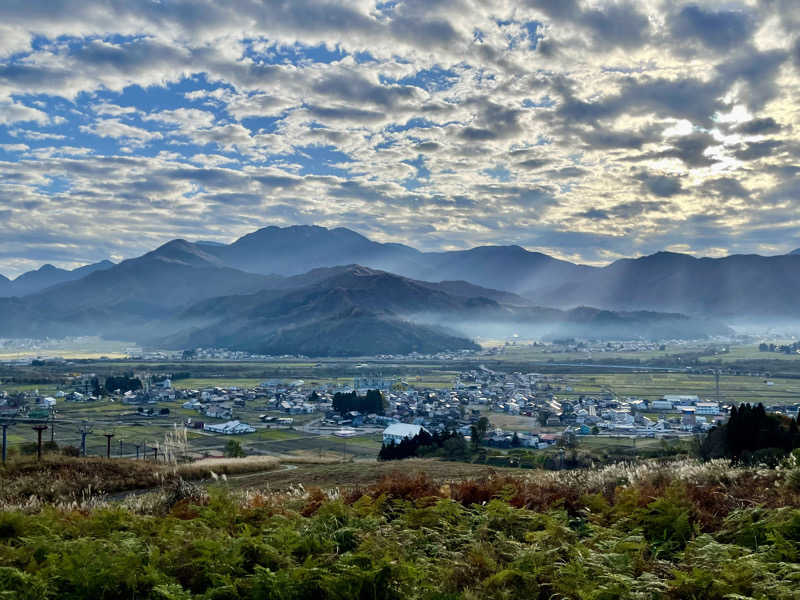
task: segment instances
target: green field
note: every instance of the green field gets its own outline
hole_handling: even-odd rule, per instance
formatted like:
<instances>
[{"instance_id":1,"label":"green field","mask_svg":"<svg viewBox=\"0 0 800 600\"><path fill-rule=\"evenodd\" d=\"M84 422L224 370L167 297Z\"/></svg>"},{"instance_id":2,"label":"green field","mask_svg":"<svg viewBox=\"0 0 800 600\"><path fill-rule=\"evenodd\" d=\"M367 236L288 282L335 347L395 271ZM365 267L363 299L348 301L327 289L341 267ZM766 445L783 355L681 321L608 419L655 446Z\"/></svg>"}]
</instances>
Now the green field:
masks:
<instances>
[{"instance_id":1,"label":"green field","mask_svg":"<svg viewBox=\"0 0 800 600\"><path fill-rule=\"evenodd\" d=\"M757 345L744 345L742 346L732 346L725 352L713 357L701 357L700 360L706 362L714 360L720 360L724 363L739 361L767 360L794 361L800 360L800 354L786 354L775 352L760 352Z\"/></svg>"},{"instance_id":2,"label":"green field","mask_svg":"<svg viewBox=\"0 0 800 600\"><path fill-rule=\"evenodd\" d=\"M582 394L597 394L608 392L619 398L634 397L645 399L655 399L667 394L695 394L705 399L714 400L716 396L715 379L714 375L705 375L674 373L612 373L591 375L585 374L571 375L567 378L572 382L573 392L558 391L557 395L566 397ZM720 379L720 401L725 402L762 402L766 405L792 403L800 402L800 379L784 378L771 378L767 380L763 377L722 375ZM771 381L774 385L767 385L764 381Z\"/></svg>"}]
</instances>

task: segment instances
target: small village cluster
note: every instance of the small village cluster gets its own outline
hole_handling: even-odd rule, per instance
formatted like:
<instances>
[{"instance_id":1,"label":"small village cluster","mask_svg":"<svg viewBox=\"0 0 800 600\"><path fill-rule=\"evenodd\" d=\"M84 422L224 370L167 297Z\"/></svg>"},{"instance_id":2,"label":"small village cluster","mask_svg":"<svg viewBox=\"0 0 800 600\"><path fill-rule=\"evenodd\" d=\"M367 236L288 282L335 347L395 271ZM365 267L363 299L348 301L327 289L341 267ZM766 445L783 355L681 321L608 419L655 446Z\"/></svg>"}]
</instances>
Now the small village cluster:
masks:
<instances>
[{"instance_id":1,"label":"small village cluster","mask_svg":"<svg viewBox=\"0 0 800 600\"><path fill-rule=\"evenodd\" d=\"M104 397L134 407L138 416L157 417L170 414L164 403L180 403L181 408L193 411L197 415L184 421L188 427L226 435L253 433L257 428L241 419L257 415L262 427L293 427L298 415L314 415L313 419L303 419L304 425L317 433L343 437L382 432L385 443L415 435L423 428L430 433L453 429L468 437L481 417L488 417L490 425L483 440L487 445L502 448L514 446L545 448L555 443L564 435L606 435L640 437L677 437L702 432L727 419L730 405L694 395L668 394L655 398L620 397L610 392L590 394L580 393L570 376L519 372L504 373L481 366L458 374L449 390L410 386L404 381L376 376L354 377L352 385L310 386L303 381L266 381L252 388L229 387L210 387L194 390L173 388L170 378L148 383L143 389L113 393ZM0 417L23 415L33 418L46 418L58 402L91 402L98 399L92 390L95 374L85 374L74 378L71 389L58 391L52 396L43 396L34 391L11 395L0 391ZM363 395L370 389L380 389L385 400L383 414L334 411L333 399L336 393L356 392ZM519 426L526 419L516 419L517 426L504 429L498 425L509 421L499 416L528 417L529 428ZM796 415L800 405L770 406L773 411Z\"/></svg>"}]
</instances>

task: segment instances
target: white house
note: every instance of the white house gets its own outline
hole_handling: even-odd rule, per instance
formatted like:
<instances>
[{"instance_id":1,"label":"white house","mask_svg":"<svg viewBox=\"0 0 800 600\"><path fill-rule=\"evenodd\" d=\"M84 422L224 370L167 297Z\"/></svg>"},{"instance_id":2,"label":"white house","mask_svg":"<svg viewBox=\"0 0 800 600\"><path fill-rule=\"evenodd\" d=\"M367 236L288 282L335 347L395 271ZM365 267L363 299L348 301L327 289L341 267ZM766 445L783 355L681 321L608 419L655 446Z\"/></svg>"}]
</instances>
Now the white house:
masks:
<instances>
[{"instance_id":1,"label":"white house","mask_svg":"<svg viewBox=\"0 0 800 600\"><path fill-rule=\"evenodd\" d=\"M665 401L671 402L674 406L676 404L687 405L693 405L700 401L700 399L697 395L665 394L662 399Z\"/></svg>"},{"instance_id":2,"label":"white house","mask_svg":"<svg viewBox=\"0 0 800 600\"><path fill-rule=\"evenodd\" d=\"M397 445L404 439L410 439L420 434L421 430L430 433L420 425L416 425L401 423L396 423L388 426L383 432L383 444L389 444L394 441Z\"/></svg>"},{"instance_id":3,"label":"white house","mask_svg":"<svg viewBox=\"0 0 800 600\"><path fill-rule=\"evenodd\" d=\"M696 409L696 414L701 415L715 415L719 414L719 404L716 402L698 402L695 407Z\"/></svg>"},{"instance_id":4,"label":"white house","mask_svg":"<svg viewBox=\"0 0 800 600\"><path fill-rule=\"evenodd\" d=\"M219 424L204 424L204 430L206 431L228 435L251 433L256 432L255 428L247 424L241 422L237 420L231 421Z\"/></svg>"},{"instance_id":5,"label":"white house","mask_svg":"<svg viewBox=\"0 0 800 600\"><path fill-rule=\"evenodd\" d=\"M672 411L674 406L673 402L669 400L661 399L663 400L651 400L649 403L651 410Z\"/></svg>"}]
</instances>

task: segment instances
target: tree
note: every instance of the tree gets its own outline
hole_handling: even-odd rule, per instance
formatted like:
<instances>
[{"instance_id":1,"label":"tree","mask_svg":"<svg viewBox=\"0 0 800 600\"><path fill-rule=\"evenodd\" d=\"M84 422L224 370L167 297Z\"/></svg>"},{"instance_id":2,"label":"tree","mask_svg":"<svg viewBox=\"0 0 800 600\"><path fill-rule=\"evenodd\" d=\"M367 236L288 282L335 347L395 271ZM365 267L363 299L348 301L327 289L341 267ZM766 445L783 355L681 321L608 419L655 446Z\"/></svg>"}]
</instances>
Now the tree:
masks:
<instances>
[{"instance_id":1,"label":"tree","mask_svg":"<svg viewBox=\"0 0 800 600\"><path fill-rule=\"evenodd\" d=\"M473 453L478 451L480 446L480 436L478 431L475 425L470 426L470 448Z\"/></svg>"},{"instance_id":2,"label":"tree","mask_svg":"<svg viewBox=\"0 0 800 600\"><path fill-rule=\"evenodd\" d=\"M310 395L308 399L309 402L315 403L320 401L320 397L316 391L315 389Z\"/></svg>"},{"instance_id":3,"label":"tree","mask_svg":"<svg viewBox=\"0 0 800 600\"><path fill-rule=\"evenodd\" d=\"M231 458L241 458L246 456L245 452L242 447L240 443L236 440L231 439L227 443L225 447L225 456Z\"/></svg>"},{"instance_id":4,"label":"tree","mask_svg":"<svg viewBox=\"0 0 800 600\"><path fill-rule=\"evenodd\" d=\"M550 416L551 412L544 410L540 410L537 415L537 419L539 423L542 427L547 425L547 421Z\"/></svg>"},{"instance_id":5,"label":"tree","mask_svg":"<svg viewBox=\"0 0 800 600\"><path fill-rule=\"evenodd\" d=\"M517 433L518 432L514 432L511 442L511 446L516 448L520 446L521 442Z\"/></svg>"},{"instance_id":6,"label":"tree","mask_svg":"<svg viewBox=\"0 0 800 600\"><path fill-rule=\"evenodd\" d=\"M477 422L476 426L479 437L482 441L488 431L490 424L488 418L482 415Z\"/></svg>"}]
</instances>

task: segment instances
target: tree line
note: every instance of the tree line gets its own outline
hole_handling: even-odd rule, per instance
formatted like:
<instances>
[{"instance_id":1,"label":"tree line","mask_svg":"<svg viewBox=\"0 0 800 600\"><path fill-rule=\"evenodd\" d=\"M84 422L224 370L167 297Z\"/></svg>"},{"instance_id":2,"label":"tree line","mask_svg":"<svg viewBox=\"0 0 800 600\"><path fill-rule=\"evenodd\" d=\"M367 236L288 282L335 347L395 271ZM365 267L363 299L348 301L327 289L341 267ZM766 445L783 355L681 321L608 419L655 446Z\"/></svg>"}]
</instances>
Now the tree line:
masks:
<instances>
[{"instance_id":1,"label":"tree line","mask_svg":"<svg viewBox=\"0 0 800 600\"><path fill-rule=\"evenodd\" d=\"M423 429L419 434L411 438L405 438L398 443L393 440L388 444L383 444L377 458L382 461L393 460L399 460L407 458L431 456L439 456L452 459L464 459L469 457L470 451L464 436L454 431L436 432L432 435Z\"/></svg>"},{"instance_id":2,"label":"tree line","mask_svg":"<svg viewBox=\"0 0 800 600\"><path fill-rule=\"evenodd\" d=\"M781 458L800 446L800 435L798 420L786 416L767 413L762 403L755 406L744 404L732 407L729 420L724 424L712 428L699 444L699 454L702 459L728 458L737 463L777 463Z\"/></svg>"},{"instance_id":3,"label":"tree line","mask_svg":"<svg viewBox=\"0 0 800 600\"><path fill-rule=\"evenodd\" d=\"M357 411L363 414L384 414L385 406L383 395L379 390L368 390L365 396L359 396L356 391L348 393L338 392L333 396L332 406L333 410L342 414L352 411Z\"/></svg>"}]
</instances>

